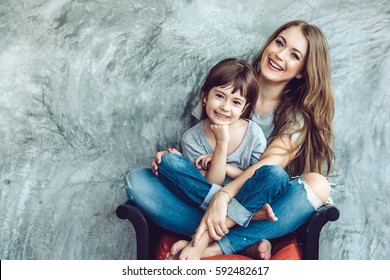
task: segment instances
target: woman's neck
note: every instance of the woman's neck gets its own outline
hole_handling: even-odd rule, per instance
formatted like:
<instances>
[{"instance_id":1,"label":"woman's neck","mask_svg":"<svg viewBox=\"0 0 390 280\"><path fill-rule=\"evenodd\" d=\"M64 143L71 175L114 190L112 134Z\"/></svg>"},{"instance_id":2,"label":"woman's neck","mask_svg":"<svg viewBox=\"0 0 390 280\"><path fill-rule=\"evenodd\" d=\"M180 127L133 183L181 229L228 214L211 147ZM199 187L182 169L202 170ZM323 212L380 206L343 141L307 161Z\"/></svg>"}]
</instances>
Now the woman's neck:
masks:
<instances>
[{"instance_id":1,"label":"woman's neck","mask_svg":"<svg viewBox=\"0 0 390 280\"><path fill-rule=\"evenodd\" d=\"M264 115L274 110L275 108L279 103L282 92L285 87L285 84L278 84L267 82L263 80L260 77L259 81L260 87L259 96L256 105L256 112L260 114L260 115Z\"/></svg>"}]
</instances>

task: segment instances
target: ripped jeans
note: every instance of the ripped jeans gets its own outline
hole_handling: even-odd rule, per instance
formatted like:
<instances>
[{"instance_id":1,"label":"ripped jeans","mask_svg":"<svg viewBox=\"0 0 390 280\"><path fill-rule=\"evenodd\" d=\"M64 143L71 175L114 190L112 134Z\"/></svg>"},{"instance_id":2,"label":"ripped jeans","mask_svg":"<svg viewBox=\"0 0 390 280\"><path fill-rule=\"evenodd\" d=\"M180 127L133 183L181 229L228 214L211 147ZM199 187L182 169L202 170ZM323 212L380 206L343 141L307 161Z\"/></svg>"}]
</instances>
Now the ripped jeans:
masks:
<instances>
[{"instance_id":1,"label":"ripped jeans","mask_svg":"<svg viewBox=\"0 0 390 280\"><path fill-rule=\"evenodd\" d=\"M239 193L231 201L228 206L228 216L237 223L218 243L224 254L233 254L242 250L262 239L270 239L282 236L295 230L304 223L322 204L307 185L301 176L291 181L285 170L277 166L263 166L257 170L253 176L245 182ZM136 169L127 176L126 192L130 200L139 207L157 224L166 229L191 237L198 226L209 203L213 196L221 187L217 185L209 183L192 164L185 158L171 153L163 156L159 169L159 177L155 177L149 169ZM265 203L269 203L278 219L277 223L268 220L252 221L250 220L255 212L262 207Z\"/></svg>"}]
</instances>

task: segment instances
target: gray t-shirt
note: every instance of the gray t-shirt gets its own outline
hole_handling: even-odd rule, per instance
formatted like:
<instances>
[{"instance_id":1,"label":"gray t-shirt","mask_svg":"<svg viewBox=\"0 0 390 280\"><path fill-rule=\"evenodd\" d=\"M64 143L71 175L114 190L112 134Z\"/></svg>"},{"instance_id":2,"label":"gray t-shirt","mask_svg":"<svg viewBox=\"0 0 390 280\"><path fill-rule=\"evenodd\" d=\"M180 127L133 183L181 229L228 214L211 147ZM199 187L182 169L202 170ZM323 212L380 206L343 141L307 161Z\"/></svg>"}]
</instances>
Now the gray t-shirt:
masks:
<instances>
[{"instance_id":1,"label":"gray t-shirt","mask_svg":"<svg viewBox=\"0 0 390 280\"><path fill-rule=\"evenodd\" d=\"M262 130L257 124L250 120L248 120L248 127L245 135L239 147L227 157L227 163L240 169L245 170L250 166L256 162L258 162L266 147L266 139ZM183 154L186 157L193 163L201 155L214 153L214 151L207 139L204 127L204 119L183 134L181 141L181 146ZM224 184L225 185L232 180L230 178L226 177Z\"/></svg>"}]
</instances>

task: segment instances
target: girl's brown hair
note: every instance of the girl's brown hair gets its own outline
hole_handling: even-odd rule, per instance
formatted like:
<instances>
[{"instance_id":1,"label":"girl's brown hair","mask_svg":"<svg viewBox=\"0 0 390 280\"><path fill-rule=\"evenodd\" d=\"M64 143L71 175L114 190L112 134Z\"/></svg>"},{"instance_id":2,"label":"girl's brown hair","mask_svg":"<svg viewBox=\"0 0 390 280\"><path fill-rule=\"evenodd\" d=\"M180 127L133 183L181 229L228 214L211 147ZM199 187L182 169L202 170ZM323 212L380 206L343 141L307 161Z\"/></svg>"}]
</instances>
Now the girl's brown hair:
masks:
<instances>
[{"instance_id":1,"label":"girl's brown hair","mask_svg":"<svg viewBox=\"0 0 390 280\"><path fill-rule=\"evenodd\" d=\"M241 96L246 97L246 103L248 105L240 117L245 118L250 118L255 107L258 96L259 89L256 70L248 63L234 58L229 58L221 61L214 66L209 72L200 90L200 99L207 98L209 93L213 87L222 87L231 86L233 87L232 92L240 91ZM201 120L206 117L205 107L203 105L202 109Z\"/></svg>"},{"instance_id":2,"label":"girl's brown hair","mask_svg":"<svg viewBox=\"0 0 390 280\"><path fill-rule=\"evenodd\" d=\"M289 82L282 93L280 102L276 109L274 119L275 128L274 132L275 137L280 136L287 135L291 136L294 132L300 132L301 135L298 141L298 147L289 152L297 152L295 156L286 168L287 172L293 176L309 172L315 172L322 173L324 165L326 163L326 174L329 175L334 159L334 153L332 148L333 136L334 100L331 84L330 61L328 50L328 46L325 37L319 28L303 21L290 21L283 25L272 34L264 46L256 56L253 61L253 66L257 68L259 64L265 49L282 31L292 27L299 27L307 40L308 44L308 51L301 79L294 79ZM295 131L291 131L291 127L302 127ZM298 124L303 119L303 126Z\"/></svg>"}]
</instances>

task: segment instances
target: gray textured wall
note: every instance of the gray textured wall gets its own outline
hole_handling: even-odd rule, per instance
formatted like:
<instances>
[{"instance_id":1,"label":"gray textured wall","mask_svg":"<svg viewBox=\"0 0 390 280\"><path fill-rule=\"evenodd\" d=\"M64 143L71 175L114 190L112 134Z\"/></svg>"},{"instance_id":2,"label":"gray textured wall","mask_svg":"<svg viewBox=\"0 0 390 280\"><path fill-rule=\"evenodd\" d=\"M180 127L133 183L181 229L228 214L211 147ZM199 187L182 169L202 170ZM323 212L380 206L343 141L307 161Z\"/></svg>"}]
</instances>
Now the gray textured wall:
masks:
<instances>
[{"instance_id":1,"label":"gray textured wall","mask_svg":"<svg viewBox=\"0 0 390 280\"><path fill-rule=\"evenodd\" d=\"M389 152L390 127L389 120L390 94L388 85L390 62L390 8L387 0L304 1L228 0L175 1L135 0L130 1L38 0L22 1L2 0L0 4L0 241L0 259L131 259L135 257L134 231L130 223L116 219L115 207L127 198L123 187L125 174L134 167L148 166L156 149L177 145L181 134L189 125L189 113L196 103L197 90L207 70L220 59L232 56L250 59L274 29L288 20L303 19L320 26L327 36L331 51L336 105L335 133L336 169L331 179L337 186L333 197L342 214L339 221L327 226L321 241L321 259L390 259L390 213L388 204L390 175Z\"/></svg>"}]
</instances>

